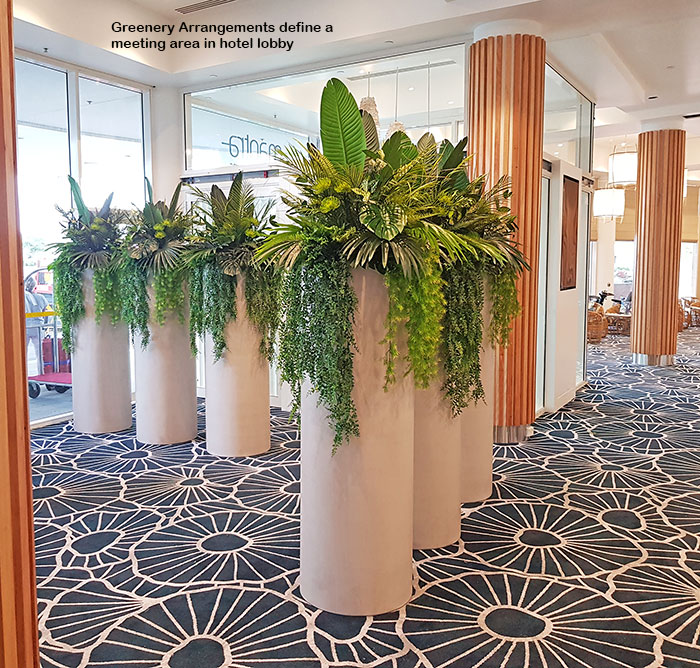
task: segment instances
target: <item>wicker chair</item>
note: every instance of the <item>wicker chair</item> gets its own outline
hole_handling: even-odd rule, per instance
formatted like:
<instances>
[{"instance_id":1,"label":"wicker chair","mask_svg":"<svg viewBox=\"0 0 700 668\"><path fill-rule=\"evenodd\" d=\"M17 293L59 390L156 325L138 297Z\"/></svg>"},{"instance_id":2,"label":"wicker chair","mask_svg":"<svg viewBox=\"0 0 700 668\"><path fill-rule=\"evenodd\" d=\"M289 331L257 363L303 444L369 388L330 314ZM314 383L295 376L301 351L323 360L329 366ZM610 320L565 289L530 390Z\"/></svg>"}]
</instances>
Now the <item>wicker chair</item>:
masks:
<instances>
[{"instance_id":1,"label":"wicker chair","mask_svg":"<svg viewBox=\"0 0 700 668\"><path fill-rule=\"evenodd\" d=\"M691 326L700 326L700 299L694 298L690 300L689 308L691 313Z\"/></svg>"},{"instance_id":2,"label":"wicker chair","mask_svg":"<svg viewBox=\"0 0 700 668\"><path fill-rule=\"evenodd\" d=\"M603 314L597 310L589 310L587 314L587 342L596 344L601 342L603 337L607 334L607 320Z\"/></svg>"},{"instance_id":3,"label":"wicker chair","mask_svg":"<svg viewBox=\"0 0 700 668\"><path fill-rule=\"evenodd\" d=\"M609 324L608 320L605 316L605 311L603 305L596 303L593 307L593 311L601 315L604 329L602 334L602 338L607 336Z\"/></svg>"}]
</instances>

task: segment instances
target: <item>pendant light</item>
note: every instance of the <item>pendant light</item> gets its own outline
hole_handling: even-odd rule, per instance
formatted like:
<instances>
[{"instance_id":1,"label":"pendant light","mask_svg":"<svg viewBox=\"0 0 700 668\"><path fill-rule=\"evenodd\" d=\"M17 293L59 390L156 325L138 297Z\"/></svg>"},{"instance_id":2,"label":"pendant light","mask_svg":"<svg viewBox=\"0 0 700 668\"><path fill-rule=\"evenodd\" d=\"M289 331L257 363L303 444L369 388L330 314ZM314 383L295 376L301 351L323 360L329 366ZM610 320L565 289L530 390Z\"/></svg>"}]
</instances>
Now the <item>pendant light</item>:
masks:
<instances>
[{"instance_id":1,"label":"pendant light","mask_svg":"<svg viewBox=\"0 0 700 668\"><path fill-rule=\"evenodd\" d=\"M635 185L637 181L637 173L638 155L636 146L624 143L614 147L609 157L609 185L620 186Z\"/></svg>"},{"instance_id":2,"label":"pendant light","mask_svg":"<svg viewBox=\"0 0 700 668\"><path fill-rule=\"evenodd\" d=\"M368 71L367 78L367 96L363 97L359 106L360 110L367 112L372 118L376 126L379 127L379 114L375 98L371 96L370 85L371 75Z\"/></svg>"},{"instance_id":3,"label":"pendant light","mask_svg":"<svg viewBox=\"0 0 700 668\"><path fill-rule=\"evenodd\" d=\"M608 186L608 187L600 189L594 191L593 206L593 217L618 221L623 218L625 207L625 190L622 188L616 188Z\"/></svg>"},{"instance_id":4,"label":"pendant light","mask_svg":"<svg viewBox=\"0 0 700 668\"><path fill-rule=\"evenodd\" d=\"M405 127L403 123L398 120L398 107L399 85L399 71L397 66L395 77L395 115L394 120L389 127L387 134L387 138L396 132L405 132Z\"/></svg>"}]
</instances>

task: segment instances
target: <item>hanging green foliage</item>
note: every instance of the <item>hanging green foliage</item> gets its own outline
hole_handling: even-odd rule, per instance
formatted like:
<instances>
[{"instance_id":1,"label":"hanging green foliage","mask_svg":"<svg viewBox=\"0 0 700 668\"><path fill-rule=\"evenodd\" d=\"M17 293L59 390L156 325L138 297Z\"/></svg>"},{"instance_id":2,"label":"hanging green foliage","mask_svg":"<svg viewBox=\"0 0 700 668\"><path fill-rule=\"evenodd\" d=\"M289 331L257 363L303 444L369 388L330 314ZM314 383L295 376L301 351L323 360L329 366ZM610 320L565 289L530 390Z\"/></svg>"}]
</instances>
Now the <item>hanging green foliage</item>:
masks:
<instances>
[{"instance_id":1,"label":"hanging green foliage","mask_svg":"<svg viewBox=\"0 0 700 668\"><path fill-rule=\"evenodd\" d=\"M383 342L388 346L385 357L386 369L386 388L396 380L395 370L396 360L399 354L399 347L396 340L401 326L405 326L407 336L406 341L407 374L412 372L417 387L425 389L437 375L439 370L438 356L442 337L442 322L445 311L444 281L436 257L426 264L422 274L407 277L397 268L387 273L385 277L389 299L389 309L386 321L386 336Z\"/></svg>"},{"instance_id":2,"label":"hanging green foliage","mask_svg":"<svg viewBox=\"0 0 700 668\"><path fill-rule=\"evenodd\" d=\"M293 415L300 408L302 384L307 381L313 391L317 392L319 404L328 410L330 426L334 429L333 452L351 437L360 435L356 408L351 396L354 385L353 366L355 343L353 328L357 300L351 284L351 276L347 261L326 253L323 244L308 248L308 262L295 264L285 276L282 293L282 303L285 315L280 331L280 368L282 380L291 384L294 402Z\"/></svg>"},{"instance_id":3,"label":"hanging green foliage","mask_svg":"<svg viewBox=\"0 0 700 668\"><path fill-rule=\"evenodd\" d=\"M443 273L446 307L443 321L444 331L443 359L445 380L443 386L443 391L450 404L453 415L458 415L466 406L483 398L484 392L481 380L481 370L480 355L482 349L484 292L481 267L465 262L446 267Z\"/></svg>"},{"instance_id":4,"label":"hanging green foliage","mask_svg":"<svg viewBox=\"0 0 700 668\"><path fill-rule=\"evenodd\" d=\"M63 330L63 337L62 344L65 351L70 354L73 350L73 334L76 324L85 316L85 309L83 297L83 270L59 256L49 267L53 271L54 289L54 300L56 309L61 318Z\"/></svg>"},{"instance_id":5,"label":"hanging green foliage","mask_svg":"<svg viewBox=\"0 0 700 668\"><path fill-rule=\"evenodd\" d=\"M183 263L183 254L188 245L187 238L192 222L191 216L180 209L178 205L181 183L177 187L168 205L163 201L153 202L151 183L146 179L148 198L142 210L130 218L126 233L124 255L121 268L122 282L123 317L130 327L132 337L138 335L144 349L150 341L149 322L151 315L158 324L164 324L167 314L172 313L184 321L185 287L186 274ZM149 285L153 291L153 312L149 304Z\"/></svg>"},{"instance_id":6,"label":"hanging green foliage","mask_svg":"<svg viewBox=\"0 0 700 668\"><path fill-rule=\"evenodd\" d=\"M490 338L491 343L506 347L509 342L512 322L521 312L521 307L519 302L516 282L519 274L510 268L506 268L501 271L492 271L488 274L491 302L492 302L491 311Z\"/></svg>"},{"instance_id":7,"label":"hanging green foliage","mask_svg":"<svg viewBox=\"0 0 700 668\"><path fill-rule=\"evenodd\" d=\"M260 352L265 358L272 359L276 334L279 324L280 275L271 264L260 265L255 260L255 253L265 237L263 231L272 221L272 204L260 206L251 185L243 180L243 174L239 172L234 179L227 195L215 184L209 193L193 188L198 198L196 206L196 224L191 247L186 256L191 278L191 343L195 351L198 338L208 333L213 339L215 360L220 359L226 349L225 331L228 322L237 318L237 286L239 278L243 280L247 315L260 334Z\"/></svg>"},{"instance_id":8,"label":"hanging green foliage","mask_svg":"<svg viewBox=\"0 0 700 668\"><path fill-rule=\"evenodd\" d=\"M64 240L51 246L56 252L56 258L49 268L53 271L55 303L62 322L64 350L72 353L74 328L85 315L83 284L83 275L86 270L92 271L95 303L95 316L98 322L106 312L114 324L120 320L122 306L119 285L118 256L122 233L121 226L125 218L125 213L111 208L112 194L109 195L100 209L92 211L85 205L79 185L69 176L74 208L68 211L59 210L64 218L63 229Z\"/></svg>"}]
</instances>

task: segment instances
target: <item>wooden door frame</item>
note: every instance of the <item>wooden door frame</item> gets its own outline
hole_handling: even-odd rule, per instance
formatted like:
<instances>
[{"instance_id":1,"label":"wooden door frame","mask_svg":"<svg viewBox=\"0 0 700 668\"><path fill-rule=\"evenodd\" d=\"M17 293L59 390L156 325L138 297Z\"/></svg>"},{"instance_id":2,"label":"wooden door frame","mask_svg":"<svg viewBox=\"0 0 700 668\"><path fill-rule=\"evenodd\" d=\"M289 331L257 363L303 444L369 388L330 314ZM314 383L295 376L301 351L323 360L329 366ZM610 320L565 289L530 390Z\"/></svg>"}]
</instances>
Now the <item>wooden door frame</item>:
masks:
<instances>
[{"instance_id":1,"label":"wooden door frame","mask_svg":"<svg viewBox=\"0 0 700 668\"><path fill-rule=\"evenodd\" d=\"M0 190L0 665L7 668L39 668L38 633L28 413L22 250L18 219L13 30L12 0L5 0L0 19L0 102L2 109L0 116L1 185Z\"/></svg>"}]
</instances>

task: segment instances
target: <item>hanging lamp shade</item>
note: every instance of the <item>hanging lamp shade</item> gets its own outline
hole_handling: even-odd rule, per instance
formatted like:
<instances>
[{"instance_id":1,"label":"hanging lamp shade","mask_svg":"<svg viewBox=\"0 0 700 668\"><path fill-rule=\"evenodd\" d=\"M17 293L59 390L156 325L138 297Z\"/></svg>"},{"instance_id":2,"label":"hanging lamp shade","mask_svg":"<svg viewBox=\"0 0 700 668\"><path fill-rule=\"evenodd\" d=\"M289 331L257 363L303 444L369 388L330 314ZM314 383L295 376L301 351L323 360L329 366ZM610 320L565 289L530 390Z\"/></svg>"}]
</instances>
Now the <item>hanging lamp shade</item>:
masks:
<instances>
[{"instance_id":1,"label":"hanging lamp shade","mask_svg":"<svg viewBox=\"0 0 700 668\"><path fill-rule=\"evenodd\" d=\"M615 146L612 153L609 157L608 184L618 186L634 185L637 181L637 174L638 154L635 146Z\"/></svg>"},{"instance_id":2,"label":"hanging lamp shade","mask_svg":"<svg viewBox=\"0 0 700 668\"><path fill-rule=\"evenodd\" d=\"M593 216L597 218L621 218L624 216L625 204L625 193L624 189L618 188L609 188L598 189L594 192L593 207Z\"/></svg>"},{"instance_id":3,"label":"hanging lamp shade","mask_svg":"<svg viewBox=\"0 0 700 668\"><path fill-rule=\"evenodd\" d=\"M371 96L367 96L362 98L359 106L360 110L364 111L370 114L374 121L375 125L379 126L379 114L375 98Z\"/></svg>"},{"instance_id":4,"label":"hanging lamp shade","mask_svg":"<svg viewBox=\"0 0 700 668\"><path fill-rule=\"evenodd\" d=\"M387 132L387 137L391 136L396 132L406 132L405 126L402 122L398 121L393 121L390 125Z\"/></svg>"}]
</instances>

